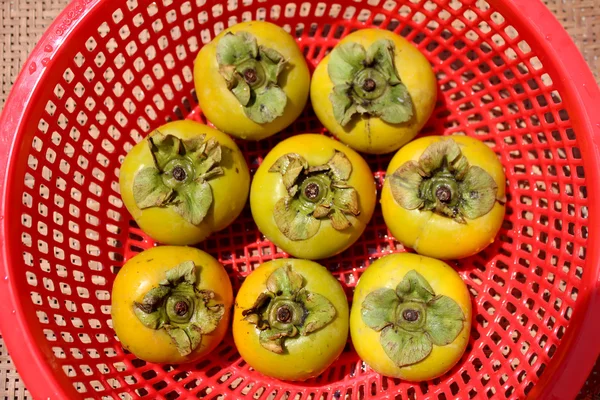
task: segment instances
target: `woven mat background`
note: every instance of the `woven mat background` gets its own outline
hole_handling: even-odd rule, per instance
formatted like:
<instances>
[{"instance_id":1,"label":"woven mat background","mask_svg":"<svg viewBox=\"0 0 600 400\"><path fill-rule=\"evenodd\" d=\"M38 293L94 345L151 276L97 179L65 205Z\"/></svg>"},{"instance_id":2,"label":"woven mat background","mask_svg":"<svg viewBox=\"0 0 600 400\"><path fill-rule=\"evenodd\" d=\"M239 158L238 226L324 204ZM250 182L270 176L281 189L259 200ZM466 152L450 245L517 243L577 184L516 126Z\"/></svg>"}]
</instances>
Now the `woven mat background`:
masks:
<instances>
[{"instance_id":1,"label":"woven mat background","mask_svg":"<svg viewBox=\"0 0 600 400\"><path fill-rule=\"evenodd\" d=\"M6 98L25 60L46 28L70 0L0 0L0 17L2 22L0 26L0 67L1 71L0 92L0 110L3 106ZM600 0L545 0L546 5L558 18L570 34L584 56L600 85ZM27 399L32 398L22 382L13 364L0 335L0 400ZM582 391L581 399L600 399L600 393L591 394L598 389L600 365L597 365L588 382Z\"/></svg>"}]
</instances>

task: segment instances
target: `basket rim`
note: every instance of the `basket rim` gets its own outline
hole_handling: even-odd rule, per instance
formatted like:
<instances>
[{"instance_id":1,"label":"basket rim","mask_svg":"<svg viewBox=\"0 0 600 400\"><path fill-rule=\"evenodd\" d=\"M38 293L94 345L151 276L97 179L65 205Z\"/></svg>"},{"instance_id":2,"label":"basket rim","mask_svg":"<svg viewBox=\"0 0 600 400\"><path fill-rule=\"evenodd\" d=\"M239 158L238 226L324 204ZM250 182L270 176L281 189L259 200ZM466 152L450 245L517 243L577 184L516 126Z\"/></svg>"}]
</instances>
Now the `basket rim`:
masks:
<instances>
[{"instance_id":1,"label":"basket rim","mask_svg":"<svg viewBox=\"0 0 600 400\"><path fill-rule=\"evenodd\" d=\"M16 366L33 398L71 398L78 395L68 378L51 366L53 356L32 345L36 338L44 340L40 331L35 332L23 316L24 300L10 283L15 272L8 266L22 264L10 249L9 222L5 216L10 207L9 199L16 197L13 188L14 170L18 162L17 146L26 133L24 127L30 112L29 107L43 91L38 85L50 69L45 67L59 53L64 42L76 31L79 24L97 5L111 0L72 0L45 32L23 66L5 104L0 120L0 154L8 155L0 159L0 274L5 278L0 280L0 330L13 359ZM600 90L586 62L565 29L541 0L486 0L509 20L521 22L516 28L536 39L540 55L545 55L544 65L563 78L560 83L564 87L565 102L571 104L569 110L575 129L582 144L581 148L587 179L596 189L588 192L590 202L588 221L589 227L600 226L600 212L596 211L600 206L600 114L592 112L600 107ZM600 321L595 313L600 309L600 236L597 229L590 229L582 286L570 324L548 368L530 393L529 398L552 399L574 398L585 381L600 352L600 341L595 340L600 330Z\"/></svg>"}]
</instances>

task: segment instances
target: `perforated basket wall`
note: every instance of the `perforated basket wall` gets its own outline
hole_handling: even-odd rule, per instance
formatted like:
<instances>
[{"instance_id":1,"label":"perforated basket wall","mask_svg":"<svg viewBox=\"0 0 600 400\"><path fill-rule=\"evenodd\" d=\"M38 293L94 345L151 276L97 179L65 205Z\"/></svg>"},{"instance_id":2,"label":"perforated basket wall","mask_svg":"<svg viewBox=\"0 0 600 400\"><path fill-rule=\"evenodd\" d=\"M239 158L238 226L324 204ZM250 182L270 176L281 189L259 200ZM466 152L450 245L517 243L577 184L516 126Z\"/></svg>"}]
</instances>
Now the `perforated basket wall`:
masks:
<instances>
[{"instance_id":1,"label":"perforated basket wall","mask_svg":"<svg viewBox=\"0 0 600 400\"><path fill-rule=\"evenodd\" d=\"M500 1L388 0L317 2L234 0L226 2L159 0L151 3L137 0L79 0L53 25L33 59L25 67L16 96L7 104L7 112L18 109L17 101L26 102L29 109L10 125L19 129L4 187L4 263L8 272L0 290L16 299L2 321L4 332L19 330L23 346L9 348L17 359L30 359L17 364L34 394L51 398L190 398L307 399L524 398L540 380L551 381L560 361L555 355L585 294L591 290L581 277L598 278L595 264L585 263L588 241L588 187L583 156L594 157L582 144L581 137L592 132L576 132L564 94L563 77L547 64L531 36L520 31L526 20L507 20ZM412 41L432 62L439 82L439 103L423 134L471 135L492 146L506 168L508 195L507 214L497 241L477 256L453 264L469 286L475 310L470 344L461 362L444 377L416 385L380 376L363 365L349 343L340 359L320 377L301 384L280 382L260 375L243 363L229 335L212 356L194 365L154 365L137 359L121 349L110 324L110 290L116 272L132 254L154 245L131 220L118 194L119 166L128 150L152 129L169 120L188 118L204 121L194 95L192 65L199 48L227 26L249 19L265 19L279 24L294 35L312 67L347 33L369 25L392 30ZM260 235L247 209L234 224L199 246L223 262L236 289L251 270L264 261L285 256ZM345 286L349 298L362 272L372 260L394 251L404 251L386 229L379 208L361 240L341 255L323 262ZM239 143L253 172L273 144L297 132L325 132L309 107L298 121L286 131L260 143ZM390 156L367 156L380 188ZM29 74L39 80L24 86ZM10 343L18 343L13 331Z\"/></svg>"}]
</instances>

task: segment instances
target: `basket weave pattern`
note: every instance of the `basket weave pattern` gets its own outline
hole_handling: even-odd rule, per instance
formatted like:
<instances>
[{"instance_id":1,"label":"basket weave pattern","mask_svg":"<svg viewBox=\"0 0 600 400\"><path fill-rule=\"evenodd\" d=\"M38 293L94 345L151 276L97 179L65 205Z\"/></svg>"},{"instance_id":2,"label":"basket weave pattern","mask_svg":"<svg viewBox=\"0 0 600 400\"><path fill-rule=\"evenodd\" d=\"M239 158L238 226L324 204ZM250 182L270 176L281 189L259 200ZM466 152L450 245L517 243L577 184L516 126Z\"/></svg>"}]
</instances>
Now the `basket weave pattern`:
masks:
<instances>
[{"instance_id":1,"label":"basket weave pattern","mask_svg":"<svg viewBox=\"0 0 600 400\"><path fill-rule=\"evenodd\" d=\"M31 298L50 348L82 397L109 395L174 396L190 393L199 397L224 391L262 398L319 396L333 386L333 392L359 399L389 388L417 397L430 393L446 396L520 398L529 392L550 361L566 329L577 298L577 283L581 276L587 235L585 224L587 199L581 156L560 94L529 44L519 39L518 32L480 1L472 10L465 10L460 2L415 1L401 7L392 1L380 2L378 14L357 6L354 10L325 6L312 9L273 7L249 16L233 6L227 11L241 18L276 18L281 25L310 16L319 24L287 27L299 36L308 59L315 65L340 35L352 28L355 19L398 31L418 45L436 65L442 99L425 133L471 134L490 144L500 155L507 170L510 197L507 217L498 241L483 253L455 265L471 289L478 315L467 354L446 380L415 385L380 377L364 367L350 348L326 374L306 385L282 385L253 373L240 359L229 337L218 349L218 357L191 368L149 365L121 351L107 322L108 291L121 262L152 243L123 216L124 211L114 187L116 180L115 168L131 145L166 117L203 119L200 111L195 109L190 65L200 45L233 20L223 18L224 8L182 7L171 2L148 8L132 0L118 12L112 9L93 37L81 39L80 50L73 51L63 75L53 84L32 142L23 182L22 244ZM247 210L235 224L200 246L219 258L231 274L236 288L253 267L279 254L269 242L262 240ZM16 12L5 3L0 6L15 24L3 25L12 47L3 49L2 100L36 37L64 5L64 1L15 2ZM364 267L373 259L402 247L389 238L379 210L360 243L326 263L350 293ZM597 32L599 24L590 0L568 6L546 1L574 34L595 71L599 71ZM287 132L263 143L242 145L250 166L254 171L271 145L290 134L323 129L309 110ZM27 398L27 393L10 363L5 349L0 346L0 376L7 398ZM367 158L380 185L389 156ZM592 377L585 390L594 390L598 379Z\"/></svg>"}]
</instances>

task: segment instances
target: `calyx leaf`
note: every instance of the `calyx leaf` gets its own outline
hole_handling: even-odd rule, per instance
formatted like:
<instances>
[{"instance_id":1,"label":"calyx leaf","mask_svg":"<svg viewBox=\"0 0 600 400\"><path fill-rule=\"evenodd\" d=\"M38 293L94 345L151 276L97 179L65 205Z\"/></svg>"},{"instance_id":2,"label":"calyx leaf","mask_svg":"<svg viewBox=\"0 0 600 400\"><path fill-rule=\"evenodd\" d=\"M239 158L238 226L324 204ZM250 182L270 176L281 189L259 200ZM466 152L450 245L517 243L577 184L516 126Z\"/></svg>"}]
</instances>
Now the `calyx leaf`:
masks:
<instances>
[{"instance_id":1,"label":"calyx leaf","mask_svg":"<svg viewBox=\"0 0 600 400\"><path fill-rule=\"evenodd\" d=\"M167 326L165 329L167 333L170 337L177 349L181 355L187 355L191 353L195 347L192 347L192 338L189 337L185 329L171 327ZM201 340L194 340L199 344Z\"/></svg>"},{"instance_id":2,"label":"calyx leaf","mask_svg":"<svg viewBox=\"0 0 600 400\"><path fill-rule=\"evenodd\" d=\"M179 215L194 225L198 225L203 221L207 214L213 201L212 189L208 182L203 180L202 182L192 182L185 187L181 188L178 193L178 197L176 202L174 202L175 209Z\"/></svg>"},{"instance_id":3,"label":"calyx leaf","mask_svg":"<svg viewBox=\"0 0 600 400\"><path fill-rule=\"evenodd\" d=\"M301 155L294 153L289 153L282 156L270 167L269 172L279 172L282 176L284 186L289 190L293 186L300 175L308 166L307 162Z\"/></svg>"},{"instance_id":4,"label":"calyx leaf","mask_svg":"<svg viewBox=\"0 0 600 400\"><path fill-rule=\"evenodd\" d=\"M268 171L282 174L282 181L289 194L281 199L275 205L273 217L280 231L291 240L304 240L313 236L319 231L322 219L328 218L335 230L343 230L351 227L351 220L347 217L360 215L358 192L347 183L352 173L352 164L343 152L336 150L329 161L322 165L311 166L303 157L295 153L288 153L278 158Z\"/></svg>"},{"instance_id":5,"label":"calyx leaf","mask_svg":"<svg viewBox=\"0 0 600 400\"><path fill-rule=\"evenodd\" d=\"M175 191L163 184L160 171L154 167L146 167L137 173L134 180L133 187L134 199L138 208L143 209L151 207L160 206L171 201Z\"/></svg>"},{"instance_id":6,"label":"calyx leaf","mask_svg":"<svg viewBox=\"0 0 600 400\"><path fill-rule=\"evenodd\" d=\"M400 84L401 80L395 66L394 56L395 50L395 44L390 40L379 40L372 44L367 51L367 64L375 64L379 70L387 76L389 76L389 80L391 84L396 85Z\"/></svg>"},{"instance_id":7,"label":"calyx leaf","mask_svg":"<svg viewBox=\"0 0 600 400\"><path fill-rule=\"evenodd\" d=\"M193 285L196 281L196 277L195 275L196 269L193 261L184 261L175 267L171 269L166 272L166 279L161 282L161 286L155 289L161 290L165 290L163 288L183 282Z\"/></svg>"},{"instance_id":8,"label":"calyx leaf","mask_svg":"<svg viewBox=\"0 0 600 400\"><path fill-rule=\"evenodd\" d=\"M304 285L304 279L302 275L292 270L291 266L287 265L277 269L267 278L266 286L268 291L274 293L279 293L291 296L299 291Z\"/></svg>"},{"instance_id":9,"label":"calyx leaf","mask_svg":"<svg viewBox=\"0 0 600 400\"><path fill-rule=\"evenodd\" d=\"M430 300L435 296L434 292L429 283L423 276L414 270L411 270L406 274L401 282L397 285L396 292L397 296L404 301L424 301L426 302Z\"/></svg>"},{"instance_id":10,"label":"calyx leaf","mask_svg":"<svg viewBox=\"0 0 600 400\"><path fill-rule=\"evenodd\" d=\"M289 331L286 331L270 329L263 329L259 334L259 341L262 346L268 350L275 353L280 354L284 354L284 338L289 336L293 332Z\"/></svg>"},{"instance_id":11,"label":"calyx leaf","mask_svg":"<svg viewBox=\"0 0 600 400\"><path fill-rule=\"evenodd\" d=\"M466 218L473 219L477 218L482 215L484 215L492 209L496 201L497 191L497 185L491 175L481 168L477 166L471 166L464 179L461 183L460 188L462 196L462 212Z\"/></svg>"},{"instance_id":12,"label":"calyx leaf","mask_svg":"<svg viewBox=\"0 0 600 400\"><path fill-rule=\"evenodd\" d=\"M302 275L294 271L292 265L288 264L273 271L266 281L266 290L260 294L252 307L241 312L245 320L254 325L260 330L259 341L263 347L277 354L283 354L285 350L285 340L294 338L299 335L306 336L324 327L336 317L336 310L326 296L305 289L306 281Z\"/></svg>"},{"instance_id":13,"label":"calyx leaf","mask_svg":"<svg viewBox=\"0 0 600 400\"><path fill-rule=\"evenodd\" d=\"M157 130L155 134L150 136L148 140L150 147L151 153L155 162L156 167L163 170L168 162L179 155L181 150L181 141L176 137L172 135L163 135L159 132Z\"/></svg>"},{"instance_id":14,"label":"calyx leaf","mask_svg":"<svg viewBox=\"0 0 600 400\"><path fill-rule=\"evenodd\" d=\"M304 290L300 290L298 296L298 301L303 304L306 311L306 316L302 324L299 329L301 335L305 336L320 329L329 323L335 317L336 313L335 309L326 297L320 294Z\"/></svg>"},{"instance_id":15,"label":"calyx leaf","mask_svg":"<svg viewBox=\"0 0 600 400\"><path fill-rule=\"evenodd\" d=\"M154 207L172 207L185 220L194 225L199 225L204 219L209 211L213 201L212 189L208 181L224 174L223 168L219 165L221 161L223 148L214 138L205 139L205 134L194 139L182 140L173 135L164 135L158 131L154 131L147 139L154 162L154 166L144 168L135 175L133 185L133 196L138 208L143 209Z\"/></svg>"},{"instance_id":16,"label":"calyx leaf","mask_svg":"<svg viewBox=\"0 0 600 400\"><path fill-rule=\"evenodd\" d=\"M423 360L431 353L433 346L445 346L454 342L464 327L465 316L461 308L455 300L445 295L436 295L428 281L415 270L409 270L395 289L381 288L370 293L366 296L361 305L361 316L364 323L372 329L381 332L380 343L387 356L399 367L415 364Z\"/></svg>"},{"instance_id":17,"label":"calyx leaf","mask_svg":"<svg viewBox=\"0 0 600 400\"><path fill-rule=\"evenodd\" d=\"M256 38L250 33L241 31L234 34L230 32L226 33L219 41L217 45L217 60L220 72L226 82L229 89L236 97L240 103L247 117L259 124L269 123L283 114L287 101L287 95L278 84L278 77L285 67L287 62L281 54L275 50L258 44Z\"/></svg>"},{"instance_id":18,"label":"calyx leaf","mask_svg":"<svg viewBox=\"0 0 600 400\"><path fill-rule=\"evenodd\" d=\"M334 149L334 154L327 164L330 168L331 172L337 181L345 181L349 179L352 172L352 165L350 161L343 152Z\"/></svg>"},{"instance_id":19,"label":"calyx leaf","mask_svg":"<svg viewBox=\"0 0 600 400\"><path fill-rule=\"evenodd\" d=\"M406 87L402 84L398 84L389 88L378 101L375 101L371 104L370 109L366 109L368 113L379 117L386 122L393 124L399 124L410 120L413 114L412 105L412 99Z\"/></svg>"},{"instance_id":20,"label":"calyx leaf","mask_svg":"<svg viewBox=\"0 0 600 400\"><path fill-rule=\"evenodd\" d=\"M350 83L358 72L362 69L362 65L366 59L366 53L363 46L354 42L350 42L336 47L330 54L330 61L328 65L328 73L335 86L346 83Z\"/></svg>"},{"instance_id":21,"label":"calyx leaf","mask_svg":"<svg viewBox=\"0 0 600 400\"><path fill-rule=\"evenodd\" d=\"M254 96L244 109L247 116L256 123L264 124L272 121L283 114L287 100L287 95L280 87L272 83L270 83L254 91Z\"/></svg>"},{"instance_id":22,"label":"calyx leaf","mask_svg":"<svg viewBox=\"0 0 600 400\"><path fill-rule=\"evenodd\" d=\"M449 297L445 296L441 296L428 304L428 310L426 322L426 329L433 343L438 346L443 346L452 343L459 334L462 329L465 318L460 306L453 300Z\"/></svg>"},{"instance_id":23,"label":"calyx leaf","mask_svg":"<svg viewBox=\"0 0 600 400\"><path fill-rule=\"evenodd\" d=\"M304 213L296 207L296 204L291 197L286 197L279 200L275 205L273 217L279 229L285 236L294 241L307 239L315 235L319 230L321 223L321 221L315 217Z\"/></svg>"},{"instance_id":24,"label":"calyx leaf","mask_svg":"<svg viewBox=\"0 0 600 400\"><path fill-rule=\"evenodd\" d=\"M410 332L399 328L395 326L388 326L381 331L380 342L389 358L399 367L411 365L419 362L425 359L431 352L433 348L432 342L427 335L423 334Z\"/></svg>"},{"instance_id":25,"label":"calyx leaf","mask_svg":"<svg viewBox=\"0 0 600 400\"><path fill-rule=\"evenodd\" d=\"M346 83L342 83L334 86L332 93L330 95L330 99L333 109L334 117L341 126L346 126L351 120L354 115L358 112L357 105L354 101L351 95L352 86Z\"/></svg>"},{"instance_id":26,"label":"calyx leaf","mask_svg":"<svg viewBox=\"0 0 600 400\"><path fill-rule=\"evenodd\" d=\"M360 44L353 42L344 43L335 47L331 53L328 68L328 74L334 85L333 90L329 97L332 104L335 119L342 126L346 126L355 114L365 114L372 117L380 117L383 121L393 124L399 124L409 121L413 116L413 108L412 99L406 87L402 82L396 68L394 59L395 45L391 40L382 39L373 43L367 50Z\"/></svg>"},{"instance_id":27,"label":"calyx leaf","mask_svg":"<svg viewBox=\"0 0 600 400\"><path fill-rule=\"evenodd\" d=\"M451 218L460 223L466 223L468 219L475 219L485 215L491 211L497 199L498 186L491 175L481 167L470 165L468 159L463 155L459 145L451 138L432 143L423 152L418 161L410 160L401 165L392 175L388 177L392 194L396 202L402 207L409 210L433 211L441 215Z\"/></svg>"},{"instance_id":28,"label":"calyx leaf","mask_svg":"<svg viewBox=\"0 0 600 400\"><path fill-rule=\"evenodd\" d=\"M146 293L141 303L133 303L134 313L142 324L147 328L155 330L164 329L171 338L181 355L185 356L194 351L201 343L202 335L210 333L216 329L225 312L225 306L214 301L214 292L196 289L200 278L193 261L185 261L166 271L165 278L158 286L151 289Z\"/></svg>"},{"instance_id":29,"label":"calyx leaf","mask_svg":"<svg viewBox=\"0 0 600 400\"><path fill-rule=\"evenodd\" d=\"M219 65L233 65L247 60L256 58L258 54L258 47L257 42L253 35L243 31L236 34L229 33L224 35L219 42L217 49L217 60Z\"/></svg>"},{"instance_id":30,"label":"calyx leaf","mask_svg":"<svg viewBox=\"0 0 600 400\"><path fill-rule=\"evenodd\" d=\"M380 288L368 294L363 302L361 311L363 320L365 324L376 331L380 331L388 325L392 325L395 318L395 313L400 301L393 289Z\"/></svg>"}]
</instances>

